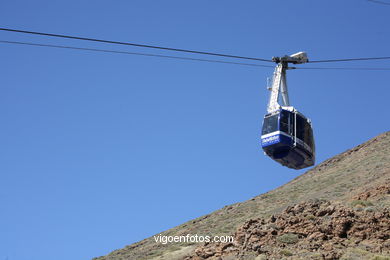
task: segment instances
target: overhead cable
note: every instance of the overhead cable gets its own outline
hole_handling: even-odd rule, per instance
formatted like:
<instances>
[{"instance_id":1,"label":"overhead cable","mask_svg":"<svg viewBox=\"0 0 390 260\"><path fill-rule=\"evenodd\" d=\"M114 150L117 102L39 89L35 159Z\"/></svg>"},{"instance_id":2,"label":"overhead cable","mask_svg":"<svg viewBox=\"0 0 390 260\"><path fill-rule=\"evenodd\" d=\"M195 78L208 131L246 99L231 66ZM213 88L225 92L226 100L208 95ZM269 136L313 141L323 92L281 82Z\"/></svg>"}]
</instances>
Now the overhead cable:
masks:
<instances>
[{"instance_id":1,"label":"overhead cable","mask_svg":"<svg viewBox=\"0 0 390 260\"><path fill-rule=\"evenodd\" d=\"M242 56L218 53L201 51L185 49L173 48L160 46L141 44L128 42L124 42L109 40L91 38L67 35L32 31L21 30L9 28L0 27L0 31L4 31L44 36L70 39L87 41L98 42L102 43L115 44L139 47L156 49L188 53L196 54L217 56L221 57L243 59L255 61L270 62L275 62L270 59ZM390 57L375 57L353 58L338 59L318 60L314 60L308 62L310 63L336 62L360 61L377 60L383 60L390 59Z\"/></svg>"},{"instance_id":2,"label":"overhead cable","mask_svg":"<svg viewBox=\"0 0 390 260\"><path fill-rule=\"evenodd\" d=\"M96 52L121 54L153 57L175 59L182 60L195 61L215 63L238 65L246 66L259 67L274 68L274 66L251 63L234 62L221 60L204 59L185 57L155 54L134 52L122 51L103 49L88 48L71 46L57 45L27 42L14 41L0 40L0 43L21 45L43 47L65 49ZM295 67L291 69L306 70L361 70L384 71L389 71L390 68L372 68L364 67L366 68L358 67Z\"/></svg>"},{"instance_id":3,"label":"overhead cable","mask_svg":"<svg viewBox=\"0 0 390 260\"><path fill-rule=\"evenodd\" d=\"M379 71L390 71L390 68L378 68L360 67L300 67L294 69L303 70L363 70L368 71L366 70Z\"/></svg>"},{"instance_id":4,"label":"overhead cable","mask_svg":"<svg viewBox=\"0 0 390 260\"><path fill-rule=\"evenodd\" d=\"M372 2L378 4L386 5L390 5L390 2L386 2L377 0L368 0L366 1Z\"/></svg>"},{"instance_id":5,"label":"overhead cable","mask_svg":"<svg viewBox=\"0 0 390 260\"><path fill-rule=\"evenodd\" d=\"M89 48L69 46L57 45L46 44L26 42L0 40L0 43L13 44L33 46L44 47L56 48L76 50L84 51L88 51L108 53L124 54L131 55L146 56L153 57L166 58L183 60L196 61L215 63L220 63L238 65L258 67L263 67L272 68L275 66L258 64L249 63L235 62L218 60L204 59L184 57L176 56L164 55L144 53L121 51L102 49Z\"/></svg>"},{"instance_id":6,"label":"overhead cable","mask_svg":"<svg viewBox=\"0 0 390 260\"><path fill-rule=\"evenodd\" d=\"M360 61L377 60L383 60L390 59L390 57L367 57L365 58L354 58L338 59L320 60L310 60L309 63L317 63L334 62L339 62L356 61Z\"/></svg>"},{"instance_id":7,"label":"overhead cable","mask_svg":"<svg viewBox=\"0 0 390 260\"><path fill-rule=\"evenodd\" d=\"M20 30L8 28L1 28L0 26L0 30L4 31L20 33L37 35L53 37L79 40L96 42L123 45L139 47L156 49L172 51L190 53L194 54L209 55L222 57L242 59L257 61L274 62L269 59L257 58L241 56L227 54L208 52L192 50L166 47L150 45L134 43L108 40L99 39L83 37L66 35L31 31Z\"/></svg>"}]
</instances>

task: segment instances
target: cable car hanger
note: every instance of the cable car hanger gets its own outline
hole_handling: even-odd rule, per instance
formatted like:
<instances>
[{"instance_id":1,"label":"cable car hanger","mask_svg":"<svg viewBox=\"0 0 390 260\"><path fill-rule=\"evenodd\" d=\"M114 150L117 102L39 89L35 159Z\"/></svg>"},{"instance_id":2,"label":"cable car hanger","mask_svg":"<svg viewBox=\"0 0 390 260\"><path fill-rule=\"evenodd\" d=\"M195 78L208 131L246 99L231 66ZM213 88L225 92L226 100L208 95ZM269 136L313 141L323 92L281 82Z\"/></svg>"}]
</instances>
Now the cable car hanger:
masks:
<instances>
[{"instance_id":1,"label":"cable car hanger","mask_svg":"<svg viewBox=\"0 0 390 260\"><path fill-rule=\"evenodd\" d=\"M295 69L295 67L289 67L287 63L298 64L308 63L307 53L303 52L299 52L290 56L278 57L273 57L272 60L277 63L274 74L273 81L271 89L271 94L267 110L269 114L270 113L280 108L278 101L279 95L283 96L282 97L282 106L290 106L289 101L286 78L286 69Z\"/></svg>"}]
</instances>

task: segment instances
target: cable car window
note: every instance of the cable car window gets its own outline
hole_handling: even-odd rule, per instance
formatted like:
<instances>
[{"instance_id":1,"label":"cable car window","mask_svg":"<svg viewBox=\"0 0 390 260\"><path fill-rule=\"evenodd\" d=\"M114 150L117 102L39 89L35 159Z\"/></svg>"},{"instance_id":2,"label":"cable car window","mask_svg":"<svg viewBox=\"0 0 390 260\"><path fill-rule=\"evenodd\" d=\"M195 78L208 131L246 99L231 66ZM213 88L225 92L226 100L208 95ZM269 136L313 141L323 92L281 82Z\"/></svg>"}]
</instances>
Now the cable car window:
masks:
<instances>
[{"instance_id":1,"label":"cable car window","mask_svg":"<svg viewBox=\"0 0 390 260\"><path fill-rule=\"evenodd\" d=\"M274 132L278 130L278 114L274 115L268 117L265 117L264 120L262 132L262 135L268 134L269 133Z\"/></svg>"},{"instance_id":2,"label":"cable car window","mask_svg":"<svg viewBox=\"0 0 390 260\"><path fill-rule=\"evenodd\" d=\"M305 125L304 138L304 142L311 147L313 146L313 136L312 129L309 123L306 120Z\"/></svg>"},{"instance_id":3,"label":"cable car window","mask_svg":"<svg viewBox=\"0 0 390 260\"><path fill-rule=\"evenodd\" d=\"M280 122L280 131L282 131L286 133L289 133L289 119L290 113L286 111L283 110L281 113Z\"/></svg>"},{"instance_id":4,"label":"cable car window","mask_svg":"<svg viewBox=\"0 0 390 260\"><path fill-rule=\"evenodd\" d=\"M314 140L313 139L313 135L311 126L307 120L307 119L299 115L297 115L296 120L296 137L303 141L304 142L309 146L312 147L313 145Z\"/></svg>"},{"instance_id":5,"label":"cable car window","mask_svg":"<svg viewBox=\"0 0 390 260\"><path fill-rule=\"evenodd\" d=\"M305 136L305 121L307 124L306 120L299 115L297 113L296 120L296 137L301 140L303 141Z\"/></svg>"}]
</instances>

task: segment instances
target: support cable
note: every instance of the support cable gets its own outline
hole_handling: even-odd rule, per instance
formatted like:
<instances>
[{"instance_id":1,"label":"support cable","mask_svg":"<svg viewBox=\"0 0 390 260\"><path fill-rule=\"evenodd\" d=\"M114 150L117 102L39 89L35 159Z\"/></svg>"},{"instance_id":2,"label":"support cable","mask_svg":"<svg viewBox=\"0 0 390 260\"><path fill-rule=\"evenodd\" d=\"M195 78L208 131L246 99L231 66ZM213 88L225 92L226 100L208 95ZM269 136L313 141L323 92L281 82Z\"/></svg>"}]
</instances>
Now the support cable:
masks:
<instances>
[{"instance_id":1,"label":"support cable","mask_svg":"<svg viewBox=\"0 0 390 260\"><path fill-rule=\"evenodd\" d=\"M31 31L19 30L7 28L1 28L0 26L0 30L4 31L20 33L37 35L53 37L79 40L96 42L123 45L139 47L156 49L172 51L189 53L196 54L209 55L223 57L231 58L244 59L256 61L273 62L273 61L268 59L248 57L217 53L200 51L183 49L174 48L158 46L126 42L123 42L108 40L99 39L83 37L48 33Z\"/></svg>"}]
</instances>

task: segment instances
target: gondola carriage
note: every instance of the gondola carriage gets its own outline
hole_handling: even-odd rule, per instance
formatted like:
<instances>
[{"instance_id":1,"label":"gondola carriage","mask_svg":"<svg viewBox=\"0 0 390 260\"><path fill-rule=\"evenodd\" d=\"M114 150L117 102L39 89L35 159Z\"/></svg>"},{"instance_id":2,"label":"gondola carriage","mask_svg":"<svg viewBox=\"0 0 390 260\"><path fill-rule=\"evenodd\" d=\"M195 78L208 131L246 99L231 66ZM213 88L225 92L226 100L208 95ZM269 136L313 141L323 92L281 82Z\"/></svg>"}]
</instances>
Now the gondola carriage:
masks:
<instances>
[{"instance_id":1,"label":"gondola carriage","mask_svg":"<svg viewBox=\"0 0 390 260\"><path fill-rule=\"evenodd\" d=\"M292 107L285 107L273 113L265 115L263 124L261 142L262 140L262 147L265 153L274 160L285 166L295 169L302 169L314 165L315 159L315 147L312 128L310 120L296 110Z\"/></svg>"}]
</instances>

